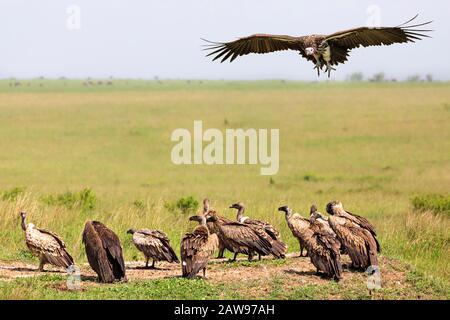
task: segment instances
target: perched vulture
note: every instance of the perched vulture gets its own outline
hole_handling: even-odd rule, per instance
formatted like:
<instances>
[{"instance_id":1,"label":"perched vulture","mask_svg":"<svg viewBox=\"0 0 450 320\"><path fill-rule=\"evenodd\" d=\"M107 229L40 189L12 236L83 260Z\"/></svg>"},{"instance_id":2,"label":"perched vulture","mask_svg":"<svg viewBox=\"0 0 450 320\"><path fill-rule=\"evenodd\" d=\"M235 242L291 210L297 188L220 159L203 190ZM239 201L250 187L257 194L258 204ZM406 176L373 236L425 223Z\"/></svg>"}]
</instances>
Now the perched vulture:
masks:
<instances>
[{"instance_id":1,"label":"perched vulture","mask_svg":"<svg viewBox=\"0 0 450 320\"><path fill-rule=\"evenodd\" d=\"M182 264L182 276L188 278L193 278L203 269L203 278L206 278L206 271L207 265L218 245L218 239L216 234L210 234L210 233L206 224L206 217L203 215L191 216L189 221L196 221L200 224L190 233L186 233L181 240L181 248L180 248Z\"/></svg>"},{"instance_id":2,"label":"perched vulture","mask_svg":"<svg viewBox=\"0 0 450 320\"><path fill-rule=\"evenodd\" d=\"M244 210L245 212L245 207L243 203L239 202L231 205L230 208L238 209L236 218L238 222L248 225L253 228L261 230L266 236L266 238L271 244L272 248L271 252L275 257L280 258L284 258L287 250L287 246L281 239L280 233L270 224L259 220L250 219L249 217L243 216ZM259 259L261 259L261 254L259 254Z\"/></svg>"},{"instance_id":3,"label":"perched vulture","mask_svg":"<svg viewBox=\"0 0 450 320\"><path fill-rule=\"evenodd\" d=\"M306 241L303 232L310 227L310 221L307 219L301 216L297 213L293 214L292 209L287 206L283 206L278 208L278 210L285 213L285 217L288 225L294 237L298 239L300 247L300 257L302 257L304 249L308 250L306 245ZM309 254L307 253L304 255L306 256Z\"/></svg>"},{"instance_id":4,"label":"perched vulture","mask_svg":"<svg viewBox=\"0 0 450 320\"><path fill-rule=\"evenodd\" d=\"M62 267L66 269L74 263L73 259L66 249L66 246L62 239L56 234L48 230L37 228L34 224L30 223L26 224L26 212L20 212L21 218L21 226L25 234L26 245L34 256L39 258L40 262L38 270L43 272L45 264L50 264L58 267Z\"/></svg>"},{"instance_id":5,"label":"perched vulture","mask_svg":"<svg viewBox=\"0 0 450 320\"><path fill-rule=\"evenodd\" d=\"M253 228L249 225L238 222L230 221L232 222L221 223L214 210L210 210L207 216L207 220L213 223L218 232L217 234L219 238L224 244L226 249L234 253L234 258L230 261L235 261L238 254L240 253L248 255L248 260L251 261L255 252L262 255L268 255L272 253L272 247L271 243L267 238L267 234L259 228Z\"/></svg>"},{"instance_id":6,"label":"perched vulture","mask_svg":"<svg viewBox=\"0 0 450 320\"><path fill-rule=\"evenodd\" d=\"M378 266L377 253L380 252L380 246L376 238L375 230L372 224L365 218L345 211L341 202L337 201L332 201L326 205L327 212L331 215L329 219L330 226L336 234L340 242L345 246L346 250L352 261L352 267L358 269L366 269L370 266Z\"/></svg>"},{"instance_id":7,"label":"perched vulture","mask_svg":"<svg viewBox=\"0 0 450 320\"><path fill-rule=\"evenodd\" d=\"M88 261L92 269L97 273L100 282L106 283L110 283L116 280L122 280L126 281L125 267L120 240L116 234L102 223L97 221L87 221L83 233L82 238L85 248Z\"/></svg>"},{"instance_id":8,"label":"perched vulture","mask_svg":"<svg viewBox=\"0 0 450 320\"><path fill-rule=\"evenodd\" d=\"M310 211L310 222L314 219L315 222L316 220L316 223L320 224L321 228L327 231L328 233L335 234L329 223L328 218L324 217L317 209L317 205L312 205ZM344 245L342 244L341 243L340 251L341 255L347 253Z\"/></svg>"},{"instance_id":9,"label":"perched vulture","mask_svg":"<svg viewBox=\"0 0 450 320\"><path fill-rule=\"evenodd\" d=\"M310 220L310 229L313 233L306 243L312 264L316 267L318 272L323 272L326 276L331 277L338 281L342 278L342 267L340 259L340 250L341 244L337 238L336 234L328 227L320 221L317 220L321 219L317 215L313 215Z\"/></svg>"},{"instance_id":10,"label":"perched vulture","mask_svg":"<svg viewBox=\"0 0 450 320\"><path fill-rule=\"evenodd\" d=\"M219 252L217 258L224 258L224 252L226 248L225 245L221 239L222 238L218 238L218 248ZM207 215L210 210L210 204L209 199L204 198L203 202L204 206L203 211L203 215L207 216ZM207 222L207 226L210 232L214 234L218 234L218 230L212 222ZM219 223L227 223L232 221L222 216L217 216Z\"/></svg>"},{"instance_id":11,"label":"perched vulture","mask_svg":"<svg viewBox=\"0 0 450 320\"><path fill-rule=\"evenodd\" d=\"M312 264L316 267L318 273L322 272L328 277L332 277L339 281L342 277L342 268L340 260L340 244L334 233L328 232L321 222L318 222L313 216L310 221L302 217L298 214L292 214L292 209L287 206L283 206L277 209L285 213L287 222L292 232L297 239L299 239L302 248L306 248Z\"/></svg>"},{"instance_id":12,"label":"perched vulture","mask_svg":"<svg viewBox=\"0 0 450 320\"><path fill-rule=\"evenodd\" d=\"M206 50L213 50L207 56L214 56L213 60L221 59L221 63L227 60L231 62L238 57L252 53L262 54L272 52L286 50L297 50L302 57L312 62L320 76L320 71L325 66L329 78L331 70L336 70L331 66L346 62L350 52L353 48L374 46L389 45L396 43L402 43L413 42L429 36L423 33L431 31L419 28L429 24L433 21L417 24L411 24L412 21L416 19L418 15L416 16L403 24L395 27L362 27L341 31L327 35L311 35L299 37L284 35L257 34L242 38L231 42L221 43L213 42L206 40L209 44Z\"/></svg>"},{"instance_id":13,"label":"perched vulture","mask_svg":"<svg viewBox=\"0 0 450 320\"><path fill-rule=\"evenodd\" d=\"M138 250L142 252L145 256L146 260L146 268L149 268L149 259L152 258L152 264L151 268L155 269L155 261L166 261L170 263L174 262L179 263L179 261L175 253L170 244L170 241L165 233L161 231L157 230L142 229L140 230L130 229L126 232L133 235L132 239L134 243Z\"/></svg>"}]
</instances>

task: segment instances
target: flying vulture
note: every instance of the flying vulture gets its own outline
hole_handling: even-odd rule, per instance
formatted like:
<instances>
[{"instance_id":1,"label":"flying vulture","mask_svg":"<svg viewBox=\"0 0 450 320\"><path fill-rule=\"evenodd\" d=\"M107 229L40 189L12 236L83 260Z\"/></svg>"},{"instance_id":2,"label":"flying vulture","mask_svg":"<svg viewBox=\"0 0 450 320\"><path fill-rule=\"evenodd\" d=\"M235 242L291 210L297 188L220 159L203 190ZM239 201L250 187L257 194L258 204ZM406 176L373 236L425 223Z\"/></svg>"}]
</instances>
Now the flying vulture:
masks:
<instances>
[{"instance_id":1,"label":"flying vulture","mask_svg":"<svg viewBox=\"0 0 450 320\"><path fill-rule=\"evenodd\" d=\"M67 269L69 267L74 264L73 258L71 256L67 251L66 246L61 237L54 233L45 229L37 228L34 224L30 223L26 224L26 212L20 212L21 218L21 226L25 234L26 245L34 256L39 258L40 262L38 270L42 272L45 264L49 264Z\"/></svg>"},{"instance_id":2,"label":"flying vulture","mask_svg":"<svg viewBox=\"0 0 450 320\"><path fill-rule=\"evenodd\" d=\"M234 221L223 223L219 221L215 211L210 210L207 216L207 221L212 222L218 231L217 235L224 244L226 249L234 253L234 258L230 261L235 261L238 254L240 253L248 255L248 260L251 261L255 252L262 255L268 255L272 253L272 245L264 231L259 228L253 228L249 225Z\"/></svg>"},{"instance_id":3,"label":"flying vulture","mask_svg":"<svg viewBox=\"0 0 450 320\"><path fill-rule=\"evenodd\" d=\"M102 223L98 221L87 221L83 233L82 240L84 244L88 261L92 269L97 273L100 282L109 283L122 280L126 282L125 267L120 240L116 234Z\"/></svg>"},{"instance_id":4,"label":"flying vulture","mask_svg":"<svg viewBox=\"0 0 450 320\"><path fill-rule=\"evenodd\" d=\"M376 238L375 230L372 224L365 218L351 213L344 210L341 202L337 201L333 201L327 204L326 209L330 215L329 222L330 226L336 234L340 242L345 246L346 250L352 261L352 267L356 269L366 269L370 266L378 266L377 252L380 252L380 246Z\"/></svg>"},{"instance_id":5,"label":"flying vulture","mask_svg":"<svg viewBox=\"0 0 450 320\"><path fill-rule=\"evenodd\" d=\"M253 228L261 230L262 234L266 234L266 239L271 243L272 247L271 253L278 258L284 258L287 250L287 245L283 242L282 242L280 234L273 226L266 222L263 222L259 220L255 220L243 215L245 208L244 204L241 202L230 205L230 208L238 209L236 218L238 222L248 225ZM261 258L261 254L259 254L259 261Z\"/></svg>"},{"instance_id":6,"label":"flying vulture","mask_svg":"<svg viewBox=\"0 0 450 320\"><path fill-rule=\"evenodd\" d=\"M306 249L307 251L306 241L304 236L303 231L310 227L310 221L307 219L301 216L297 213L293 214L291 208L287 206L278 207L278 211L284 212L287 223L294 237L298 239L300 247L300 257L304 256L303 255L303 250ZM309 254L307 253L304 255L306 256Z\"/></svg>"},{"instance_id":7,"label":"flying vulture","mask_svg":"<svg viewBox=\"0 0 450 320\"><path fill-rule=\"evenodd\" d=\"M410 23L416 19L418 15L403 24L395 27L361 27L338 32L328 35L311 35L298 37L285 35L257 34L242 38L231 42L221 43L213 42L206 40L208 43L206 50L213 50L206 56L214 56L213 60L221 59L221 63L228 60L231 62L238 57L252 53L262 54L272 52L286 50L297 50L302 57L312 62L320 76L320 71L325 66L328 73L328 77L330 77L331 70L335 70L334 66L346 62L350 52L353 48L373 46L390 45L397 43L401 43L414 42L428 36L424 33L431 31L419 28L431 23L433 21L417 24Z\"/></svg>"},{"instance_id":8,"label":"flying vulture","mask_svg":"<svg viewBox=\"0 0 450 320\"><path fill-rule=\"evenodd\" d=\"M126 232L133 235L132 239L134 243L138 250L144 253L146 260L146 268L149 268L149 259L152 258L152 263L151 268L154 269L156 261L166 261L170 263L174 262L179 263L178 257L176 255L170 244L170 241L165 233L161 231L157 230L152 230L146 229L136 230L132 228Z\"/></svg>"},{"instance_id":9,"label":"flying vulture","mask_svg":"<svg viewBox=\"0 0 450 320\"><path fill-rule=\"evenodd\" d=\"M219 236L218 241L218 248L219 252L217 258L224 258L224 252L226 248L224 243L223 242ZM204 206L203 211L203 215L207 216L209 211L210 211L210 204L209 199L204 198L203 202ZM207 222L207 226L210 232L214 234L218 234L218 230L215 226L215 224L211 222ZM217 216L219 224L220 223L227 223L232 221L222 216L221 216Z\"/></svg>"},{"instance_id":10,"label":"flying vulture","mask_svg":"<svg viewBox=\"0 0 450 320\"><path fill-rule=\"evenodd\" d=\"M182 264L182 276L188 278L193 278L203 269L203 278L206 278L206 271L207 265L218 245L218 239L216 234L210 234L210 233L206 224L206 217L203 215L198 215L189 217L189 221L196 221L200 224L190 233L186 233L181 240L181 248L180 248Z\"/></svg>"}]
</instances>

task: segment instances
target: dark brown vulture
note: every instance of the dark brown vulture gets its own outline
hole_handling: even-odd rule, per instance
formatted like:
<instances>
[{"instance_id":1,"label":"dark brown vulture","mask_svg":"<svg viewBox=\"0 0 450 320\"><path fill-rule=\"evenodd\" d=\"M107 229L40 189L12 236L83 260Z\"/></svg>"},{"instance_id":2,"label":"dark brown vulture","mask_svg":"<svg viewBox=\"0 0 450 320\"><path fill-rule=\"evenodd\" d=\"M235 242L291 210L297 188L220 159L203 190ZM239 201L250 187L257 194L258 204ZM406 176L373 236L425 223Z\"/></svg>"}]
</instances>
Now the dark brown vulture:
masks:
<instances>
[{"instance_id":1,"label":"dark brown vulture","mask_svg":"<svg viewBox=\"0 0 450 320\"><path fill-rule=\"evenodd\" d=\"M366 269L370 266L378 266L378 262L377 253L380 252L380 246L376 238L375 230L373 226L366 218L346 212L343 208L342 203L338 201L333 201L327 204L326 209L330 215L329 222L330 226L336 234L340 242L345 246L346 250L352 261L352 267L356 269Z\"/></svg>"},{"instance_id":2,"label":"dark brown vulture","mask_svg":"<svg viewBox=\"0 0 450 320\"><path fill-rule=\"evenodd\" d=\"M92 269L97 273L100 282L109 283L122 280L126 282L125 267L120 240L116 234L102 223L97 221L87 221L83 233L82 240L84 244L88 261Z\"/></svg>"},{"instance_id":3,"label":"dark brown vulture","mask_svg":"<svg viewBox=\"0 0 450 320\"><path fill-rule=\"evenodd\" d=\"M230 261L235 261L238 254L240 253L248 255L248 260L251 261L255 252L262 255L268 255L272 253L272 247L271 243L267 238L267 234L259 228L253 228L249 225L233 221L221 224L214 210L210 210L207 216L208 222L213 222L214 226L218 231L217 235L224 244L226 249L234 253L234 258Z\"/></svg>"},{"instance_id":4,"label":"dark brown vulture","mask_svg":"<svg viewBox=\"0 0 450 320\"><path fill-rule=\"evenodd\" d=\"M294 237L298 239L300 247L300 256L303 257L303 250L306 249L307 251L306 241L304 236L303 231L310 227L310 221L297 213L293 214L292 209L287 206L283 206L278 208L278 210L285 213L285 217L288 225ZM306 256L309 254L307 253L304 255Z\"/></svg>"},{"instance_id":5,"label":"dark brown vulture","mask_svg":"<svg viewBox=\"0 0 450 320\"><path fill-rule=\"evenodd\" d=\"M338 281L342 279L342 267L340 257L340 250L341 244L336 235L332 230L320 221L318 221L317 215L313 215L310 220L311 224L310 229L313 233L307 242L308 253L313 264L317 268L317 272L321 271L327 276L333 278Z\"/></svg>"},{"instance_id":6,"label":"dark brown vulture","mask_svg":"<svg viewBox=\"0 0 450 320\"><path fill-rule=\"evenodd\" d=\"M319 75L324 65L329 78L331 70L336 70L331 66L347 62L350 50L361 46L364 47L386 45L391 45L395 43L402 43L413 42L429 35L423 34L432 30L419 29L421 27L429 24L433 21L417 24L411 24L412 21L416 19L417 15L405 23L395 27L362 27L341 31L328 35L312 35L299 37L284 35L256 34L230 42L224 43L209 42L207 49L213 51L206 56L214 56L213 60L219 59L223 62L229 59L230 63L238 57L252 53L262 54L272 52L286 50L293 50L298 51L300 55L313 63Z\"/></svg>"},{"instance_id":7,"label":"dark brown vulture","mask_svg":"<svg viewBox=\"0 0 450 320\"><path fill-rule=\"evenodd\" d=\"M73 258L71 256L67 251L66 246L60 236L48 230L37 228L34 224L30 223L26 224L26 212L20 212L21 218L21 226L25 234L26 245L34 256L39 258L40 262L38 270L43 272L45 264L49 264L67 269L69 267L74 264Z\"/></svg>"},{"instance_id":8,"label":"dark brown vulture","mask_svg":"<svg viewBox=\"0 0 450 320\"><path fill-rule=\"evenodd\" d=\"M188 278L193 278L203 269L203 278L206 278L206 271L207 265L218 245L218 239L216 234L211 234L206 225L206 217L203 215L191 216L189 221L196 221L200 224L190 233L186 233L181 240L181 248L180 248L182 264L182 276Z\"/></svg>"},{"instance_id":9,"label":"dark brown vulture","mask_svg":"<svg viewBox=\"0 0 450 320\"><path fill-rule=\"evenodd\" d=\"M218 249L219 250L217 258L224 258L224 252L226 248L225 245L221 239L222 238L219 238ZM203 202L204 206L203 211L203 215L207 216L207 215L210 210L210 204L209 199L204 198ZM210 233L217 234L218 230L212 222L207 222L207 226L210 232ZM219 223L227 223L232 221L224 217L220 216L217 215L217 216Z\"/></svg>"},{"instance_id":10,"label":"dark brown vulture","mask_svg":"<svg viewBox=\"0 0 450 320\"><path fill-rule=\"evenodd\" d=\"M266 235L266 239L271 243L272 248L271 253L277 258L284 258L287 250L287 246L281 239L280 233L270 224L259 220L251 219L248 217L243 215L245 211L245 207L243 203L239 202L231 205L230 208L238 209L236 219L238 222L246 224L253 228L261 230ZM261 260L261 254L257 254L259 255L259 260Z\"/></svg>"},{"instance_id":11,"label":"dark brown vulture","mask_svg":"<svg viewBox=\"0 0 450 320\"><path fill-rule=\"evenodd\" d=\"M334 233L330 233L323 226L321 222L316 221L314 216L311 221L302 217L298 214L292 214L292 209L287 206L283 206L277 209L285 213L287 222L294 236L298 239L301 244L301 248L306 248L312 264L316 267L317 273L322 272L328 277L332 277L339 281L342 277L342 268L340 260L340 244Z\"/></svg>"},{"instance_id":12,"label":"dark brown vulture","mask_svg":"<svg viewBox=\"0 0 450 320\"><path fill-rule=\"evenodd\" d=\"M151 257L152 261L151 268L155 269L155 261L166 261L170 263L174 262L179 263L179 261L175 253L170 244L170 241L165 233L161 231L157 230L142 229L140 230L130 229L126 232L133 235L132 239L134 243L138 250L142 252L146 258L146 263L145 267L149 269L149 260Z\"/></svg>"}]
</instances>

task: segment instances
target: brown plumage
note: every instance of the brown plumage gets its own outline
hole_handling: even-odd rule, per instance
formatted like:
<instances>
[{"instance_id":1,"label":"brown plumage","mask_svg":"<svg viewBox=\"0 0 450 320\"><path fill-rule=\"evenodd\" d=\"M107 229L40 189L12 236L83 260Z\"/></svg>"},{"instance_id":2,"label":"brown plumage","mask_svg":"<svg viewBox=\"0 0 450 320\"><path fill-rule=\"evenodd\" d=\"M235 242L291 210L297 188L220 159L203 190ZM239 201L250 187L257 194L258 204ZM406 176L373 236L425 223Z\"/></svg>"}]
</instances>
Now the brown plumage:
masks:
<instances>
[{"instance_id":1,"label":"brown plumage","mask_svg":"<svg viewBox=\"0 0 450 320\"><path fill-rule=\"evenodd\" d=\"M224 258L224 252L226 248L225 245L221 239L222 238L218 238L218 250L219 250L217 258ZM210 204L209 199L204 198L203 202L203 206L204 204L203 211L203 215L207 216L207 215L210 210ZM218 234L218 228L211 222L207 222L207 226L211 234ZM232 221L224 217L217 215L218 221L220 223L227 223Z\"/></svg>"},{"instance_id":2,"label":"brown plumage","mask_svg":"<svg viewBox=\"0 0 450 320\"><path fill-rule=\"evenodd\" d=\"M67 269L69 267L74 264L73 259L66 249L66 246L60 236L48 230L38 228L31 223L26 224L26 212L20 212L21 218L21 226L25 234L26 245L34 256L39 258L40 262L38 270L43 271L45 264L49 264Z\"/></svg>"},{"instance_id":3,"label":"brown plumage","mask_svg":"<svg viewBox=\"0 0 450 320\"><path fill-rule=\"evenodd\" d=\"M317 206L316 205L312 205L310 211L310 221L314 220L320 225L322 229L327 230L325 231L332 234L336 234L330 226L328 219L317 210ZM347 253L344 245L342 244L341 243L340 251L341 255Z\"/></svg>"},{"instance_id":4,"label":"brown plumage","mask_svg":"<svg viewBox=\"0 0 450 320\"><path fill-rule=\"evenodd\" d=\"M182 276L188 278L193 278L203 269L203 277L206 278L206 271L207 265L218 245L217 235L210 233L206 224L206 217L203 215L191 216L189 221L198 221L199 225L190 233L186 233L181 240L181 248L180 248L182 264Z\"/></svg>"},{"instance_id":5,"label":"brown plumage","mask_svg":"<svg viewBox=\"0 0 450 320\"><path fill-rule=\"evenodd\" d=\"M157 230L142 229L140 230L130 229L126 232L133 235L132 239L137 249L141 251L144 255L146 259L146 268L150 267L149 266L149 259L152 258L152 264L151 268L155 268L155 261L166 261L170 263L174 262L179 263L179 261L175 253L170 244L170 240L164 232Z\"/></svg>"},{"instance_id":6,"label":"brown plumage","mask_svg":"<svg viewBox=\"0 0 450 320\"><path fill-rule=\"evenodd\" d=\"M338 201L333 201L327 204L326 210L331 215L329 219L330 226L336 234L341 243L345 246L346 250L352 261L352 267L358 269L366 269L370 266L378 266L377 252L380 252L380 246L376 238L375 230L373 226L366 218L346 212L343 208L342 203Z\"/></svg>"},{"instance_id":7,"label":"brown plumage","mask_svg":"<svg viewBox=\"0 0 450 320\"><path fill-rule=\"evenodd\" d=\"M340 244L336 237L336 235L327 231L326 227L313 216L310 221L297 214L292 214L292 209L287 206L283 206L277 209L285 213L287 222L292 232L301 242L303 247L307 249L311 262L316 268L318 272L322 272L328 277L332 277L339 281L342 277L342 268L340 260Z\"/></svg>"},{"instance_id":8,"label":"brown plumage","mask_svg":"<svg viewBox=\"0 0 450 320\"><path fill-rule=\"evenodd\" d=\"M342 267L340 259L340 250L341 244L336 235L332 230L320 221L316 220L317 215L313 215L310 220L310 229L313 233L310 239L306 242L310 258L312 263L317 269L319 271L323 272L327 276L339 281L342 277Z\"/></svg>"},{"instance_id":9,"label":"brown plumage","mask_svg":"<svg viewBox=\"0 0 450 320\"><path fill-rule=\"evenodd\" d=\"M284 258L287 250L287 246L281 239L280 233L271 225L269 223L258 220L252 219L243 215L245 211L245 207L243 203L239 202L231 205L230 208L238 209L236 219L237 221L247 225L256 230L260 230L265 237L271 244L271 254L278 258ZM261 259L261 254L259 254L259 259Z\"/></svg>"},{"instance_id":10,"label":"brown plumage","mask_svg":"<svg viewBox=\"0 0 450 320\"><path fill-rule=\"evenodd\" d=\"M92 269L97 273L100 282L109 283L120 280L126 281L125 267L120 240L116 234L102 223L97 221L87 221L83 233L82 237L85 248L88 261Z\"/></svg>"},{"instance_id":11,"label":"brown plumage","mask_svg":"<svg viewBox=\"0 0 450 320\"><path fill-rule=\"evenodd\" d=\"M326 71L330 77L330 72L335 69L331 66L347 62L350 50L362 46L362 47L386 45L391 45L395 43L402 43L413 42L429 35L423 34L432 30L419 29L421 27L430 24L431 21L419 24L409 24L419 15L417 15L405 23L395 27L362 27L341 31L328 35L313 35L296 37L284 35L256 34L248 37L241 38L232 42L222 43L210 42L207 49L213 51L207 55L214 56L213 60L220 59L222 63L227 60L234 61L237 57L253 53L262 54L272 52L286 50L293 50L298 51L301 56L314 63L319 76L323 66L326 66Z\"/></svg>"},{"instance_id":12,"label":"brown plumage","mask_svg":"<svg viewBox=\"0 0 450 320\"><path fill-rule=\"evenodd\" d=\"M265 233L259 228L253 228L249 225L233 221L224 223L220 222L214 210L210 210L207 216L209 222L213 222L214 226L218 231L217 235L225 245L226 249L234 253L234 258L230 261L235 261L238 254L241 253L249 256L248 257L249 261L251 261L255 252L262 255L269 255L272 250L272 246Z\"/></svg>"},{"instance_id":13,"label":"brown plumage","mask_svg":"<svg viewBox=\"0 0 450 320\"><path fill-rule=\"evenodd\" d=\"M310 227L310 221L307 219L301 216L297 213L292 214L292 209L287 206L284 206L277 209L285 214L286 221L294 237L299 241L300 249L300 256L303 257L303 250L305 249L307 250L306 240L305 236L303 232ZM306 252L305 256L309 255Z\"/></svg>"}]
</instances>

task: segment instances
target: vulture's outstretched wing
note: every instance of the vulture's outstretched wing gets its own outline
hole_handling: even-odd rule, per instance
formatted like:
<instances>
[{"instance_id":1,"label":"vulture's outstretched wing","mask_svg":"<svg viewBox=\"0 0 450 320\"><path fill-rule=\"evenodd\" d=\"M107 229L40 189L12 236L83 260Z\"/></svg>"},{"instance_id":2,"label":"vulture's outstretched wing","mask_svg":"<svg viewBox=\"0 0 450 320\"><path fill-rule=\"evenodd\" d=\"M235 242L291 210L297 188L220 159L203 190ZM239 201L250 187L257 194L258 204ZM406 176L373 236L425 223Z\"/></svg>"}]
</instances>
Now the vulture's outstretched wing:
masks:
<instances>
[{"instance_id":1,"label":"vulture's outstretched wing","mask_svg":"<svg viewBox=\"0 0 450 320\"><path fill-rule=\"evenodd\" d=\"M405 23L396 27L361 27L348 30L342 31L326 36L322 41L327 41L330 45L340 47L346 49L350 49L357 48L361 46L366 47L371 46L390 45L396 43L416 42L416 40L420 40L424 37L431 37L425 34L425 33L433 30L419 29L418 28L429 24L433 21L429 21L424 23L412 25L407 25L418 17L417 15Z\"/></svg>"},{"instance_id":2,"label":"vulture's outstretched wing","mask_svg":"<svg viewBox=\"0 0 450 320\"><path fill-rule=\"evenodd\" d=\"M294 50L299 51L305 58L307 57L304 51L303 45L301 38L284 35L257 34L247 37L241 38L235 41L224 43L218 43L205 40L211 44L205 50L214 50L206 56L214 56L213 61L222 58L221 63L229 59L231 62L239 56L246 55L252 53L262 54L271 52L287 50Z\"/></svg>"}]
</instances>

